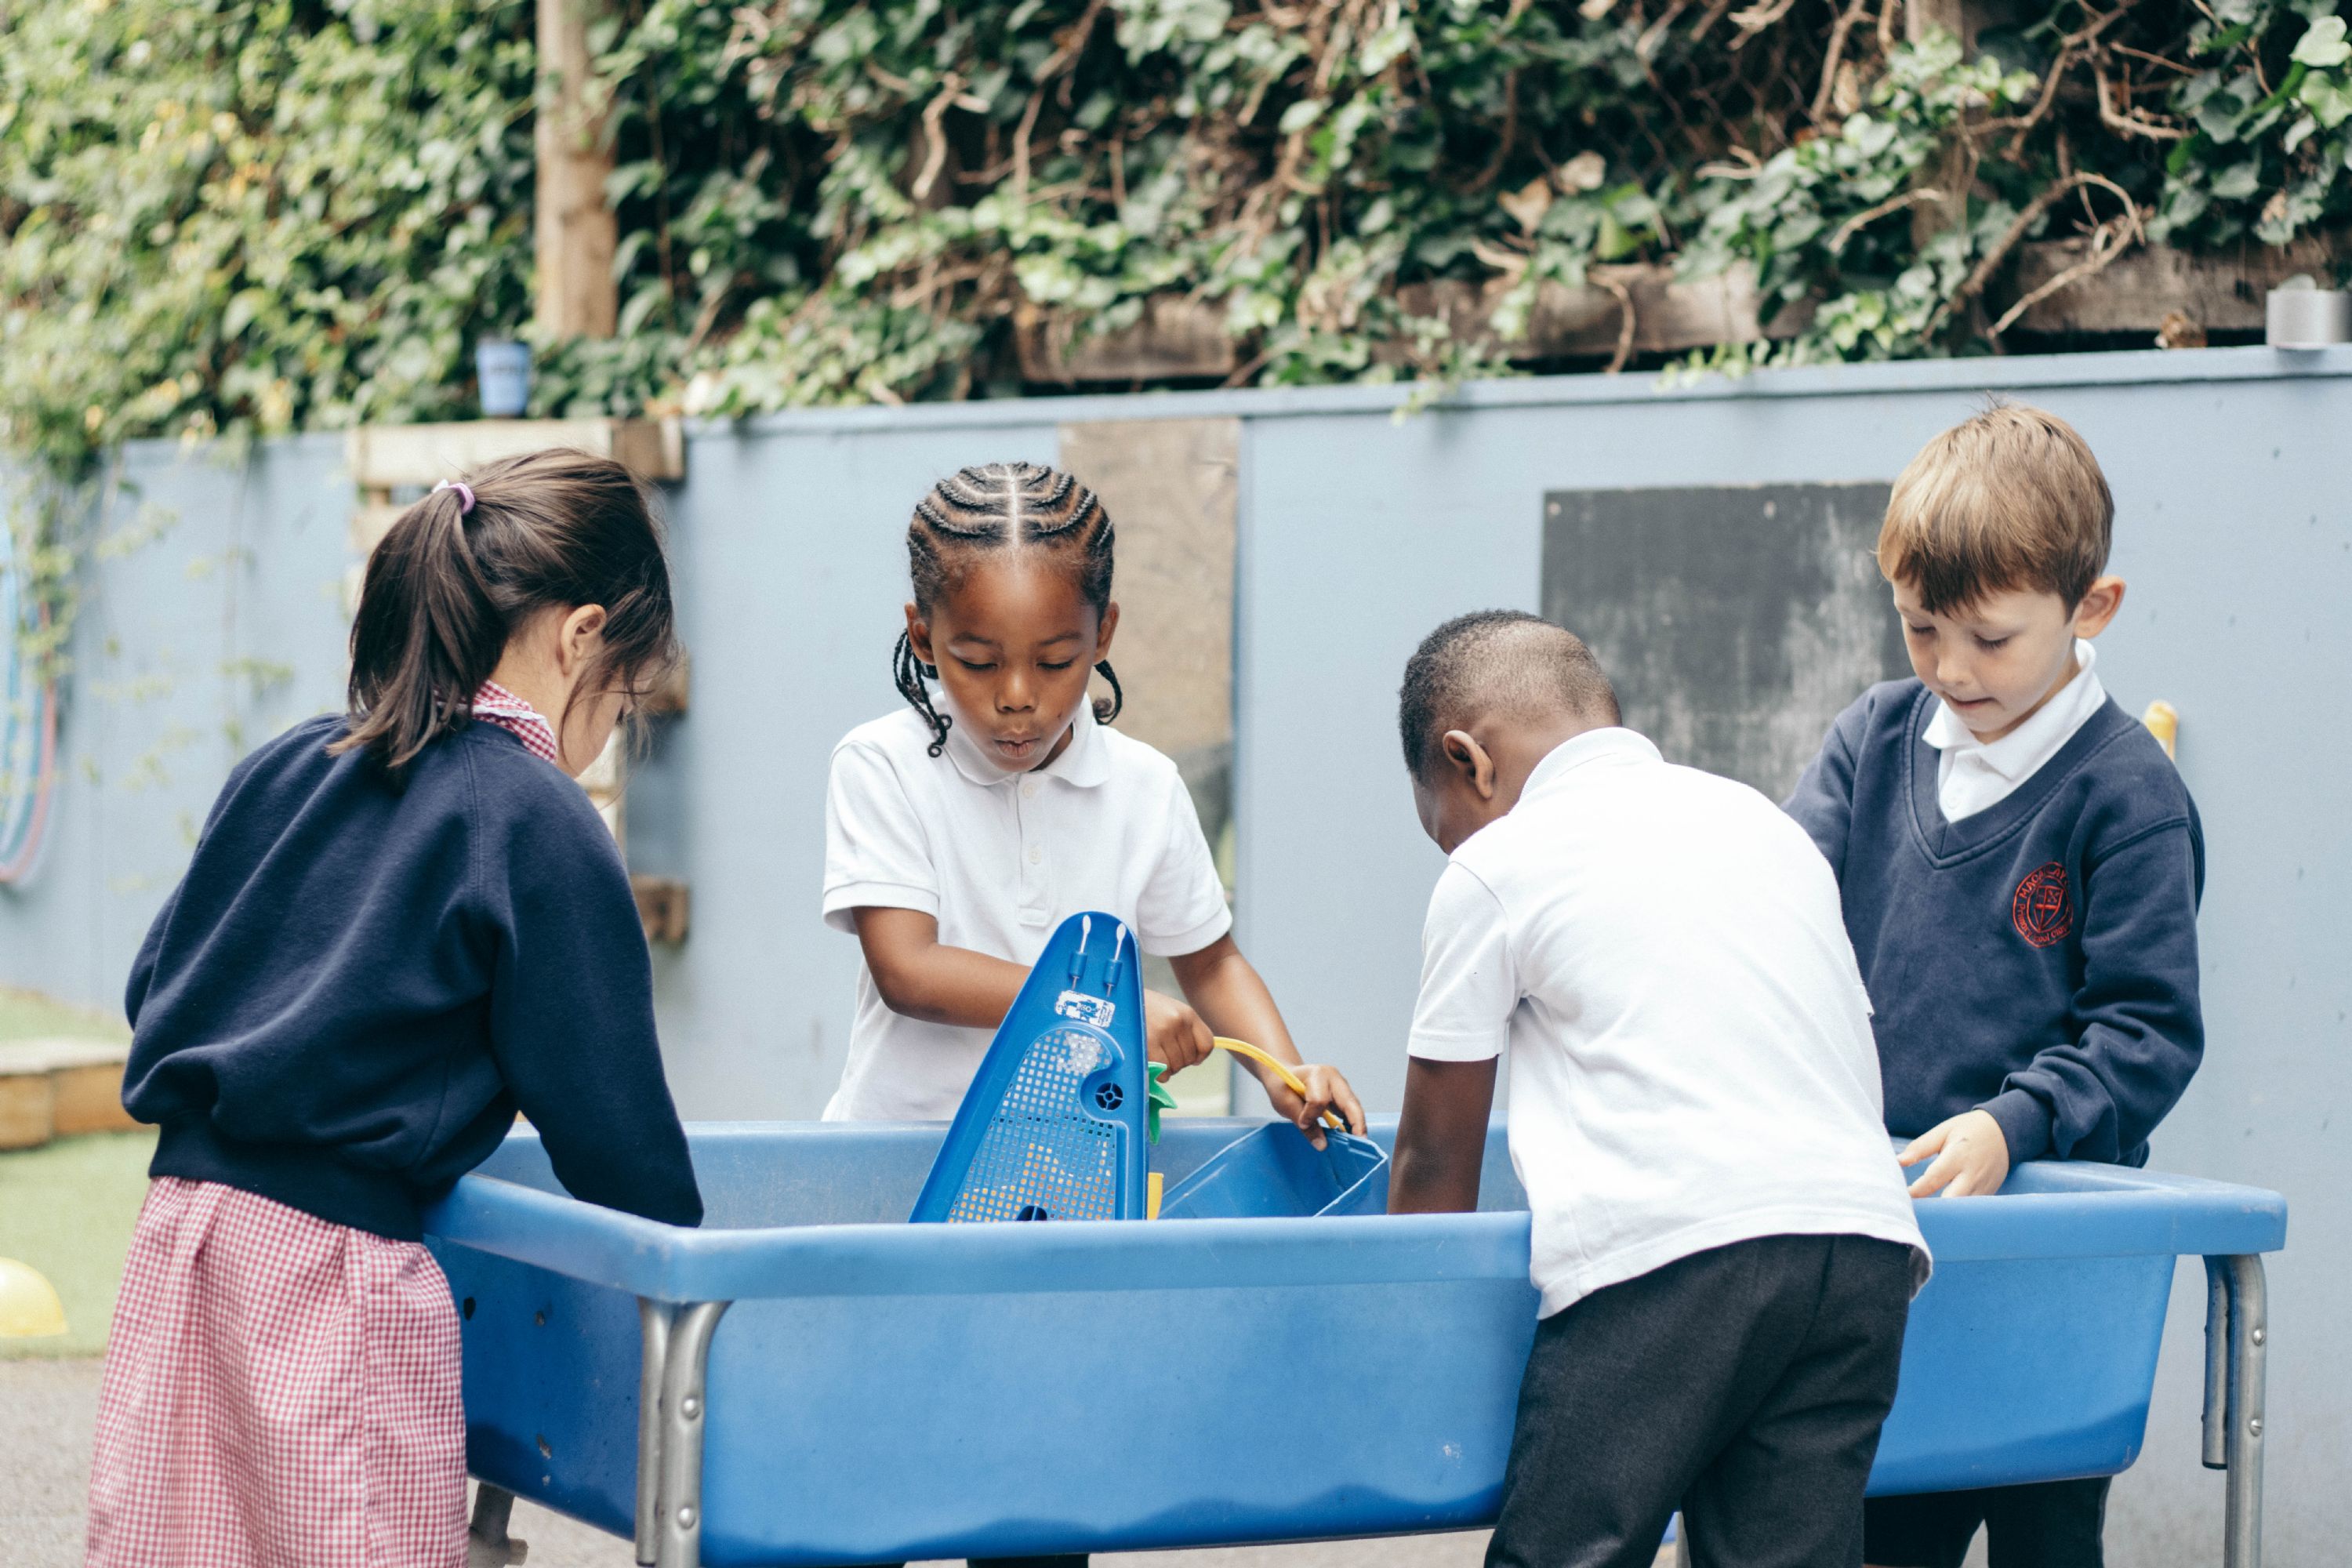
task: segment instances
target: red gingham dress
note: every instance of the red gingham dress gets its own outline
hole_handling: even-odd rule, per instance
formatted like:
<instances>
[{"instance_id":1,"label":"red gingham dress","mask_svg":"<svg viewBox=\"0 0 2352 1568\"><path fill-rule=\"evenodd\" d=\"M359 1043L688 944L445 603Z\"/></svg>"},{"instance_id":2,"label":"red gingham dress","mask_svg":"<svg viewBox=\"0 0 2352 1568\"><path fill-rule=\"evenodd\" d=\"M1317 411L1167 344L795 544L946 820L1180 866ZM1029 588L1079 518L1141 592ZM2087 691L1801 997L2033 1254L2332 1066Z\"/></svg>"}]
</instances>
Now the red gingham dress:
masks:
<instances>
[{"instance_id":1,"label":"red gingham dress","mask_svg":"<svg viewBox=\"0 0 2352 1568\"><path fill-rule=\"evenodd\" d=\"M126 1263L103 1374L89 1500L88 1568L462 1568L466 1559L466 1466L458 1322L446 1279L425 1247L329 1222L231 1185L164 1177L151 1183ZM516 732L534 754L555 760L552 728L512 692L486 684L473 709L477 716Z\"/></svg>"},{"instance_id":2,"label":"red gingham dress","mask_svg":"<svg viewBox=\"0 0 2352 1568\"><path fill-rule=\"evenodd\" d=\"M533 754L551 763L558 763L558 752L551 726L528 701L494 681L487 681L480 688L470 709L475 717L515 733Z\"/></svg>"}]
</instances>

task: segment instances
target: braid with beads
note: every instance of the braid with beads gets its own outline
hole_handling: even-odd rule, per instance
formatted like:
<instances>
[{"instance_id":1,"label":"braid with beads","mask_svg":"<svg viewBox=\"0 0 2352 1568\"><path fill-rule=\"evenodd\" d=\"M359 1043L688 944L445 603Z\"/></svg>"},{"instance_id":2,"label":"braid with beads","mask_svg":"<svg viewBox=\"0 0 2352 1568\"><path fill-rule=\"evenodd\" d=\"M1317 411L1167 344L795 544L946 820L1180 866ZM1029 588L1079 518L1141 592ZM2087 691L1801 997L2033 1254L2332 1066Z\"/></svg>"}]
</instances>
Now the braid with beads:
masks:
<instances>
[{"instance_id":1,"label":"braid with beads","mask_svg":"<svg viewBox=\"0 0 2352 1568\"><path fill-rule=\"evenodd\" d=\"M910 573L917 606L927 615L952 586L971 555L1005 548L1047 549L1066 558L1083 596L1100 616L1109 605L1113 574L1114 529L1099 498L1070 475L1041 465L1014 461L969 467L942 480L918 504L907 535ZM908 635L902 631L894 652L894 680L899 693L922 715L933 734L929 754L940 756L952 720L936 707L926 682L939 672L917 658ZM1094 666L1111 687L1112 697L1094 703L1097 722L1111 723L1123 709L1123 689L1108 659Z\"/></svg>"}]
</instances>

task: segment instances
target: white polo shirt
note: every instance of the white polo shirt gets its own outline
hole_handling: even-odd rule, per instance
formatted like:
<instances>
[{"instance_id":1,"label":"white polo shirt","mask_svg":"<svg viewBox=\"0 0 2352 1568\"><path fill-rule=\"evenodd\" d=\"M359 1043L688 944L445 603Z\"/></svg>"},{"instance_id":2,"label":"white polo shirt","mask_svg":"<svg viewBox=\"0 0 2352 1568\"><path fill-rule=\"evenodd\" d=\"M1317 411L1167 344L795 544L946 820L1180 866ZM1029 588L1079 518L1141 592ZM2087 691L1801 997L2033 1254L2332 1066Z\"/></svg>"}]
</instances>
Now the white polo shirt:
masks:
<instances>
[{"instance_id":1,"label":"white polo shirt","mask_svg":"<svg viewBox=\"0 0 2352 1568\"><path fill-rule=\"evenodd\" d=\"M910 708L853 729L834 750L828 793L824 920L837 931L855 931L851 910L860 907L907 908L935 916L940 942L1031 965L1062 921L1082 910L1106 911L1127 922L1146 953L1175 956L1200 951L1231 929L1231 916L1192 802L1172 761L1147 744L1099 725L1083 704L1070 745L1046 768L1011 775L992 764L959 727L950 730L943 756L929 756L930 730ZM992 1037L992 1030L933 1024L891 1012L861 961L856 1014L843 1079L824 1113L825 1120L943 1120L952 1118Z\"/></svg>"},{"instance_id":2,"label":"white polo shirt","mask_svg":"<svg viewBox=\"0 0 2352 1568\"><path fill-rule=\"evenodd\" d=\"M1778 1234L1860 1234L1914 1247L1923 1283L1928 1258L1883 1122L1879 1069L1865 994L1829 867L1802 828L1748 785L1664 762L1649 740L1616 727L1575 736L1539 763L1514 810L1458 847L1433 891L1424 929L1423 980L1408 1050L1433 1060L1484 1060L1508 1050L1508 1147L1533 1213L1532 1277L1547 1317L1590 1293L1711 1247Z\"/></svg>"},{"instance_id":3,"label":"white polo shirt","mask_svg":"<svg viewBox=\"0 0 2352 1568\"><path fill-rule=\"evenodd\" d=\"M1938 805L1948 822L1958 823L2002 801L2039 772L2105 704L2108 697L2094 668L2096 652L2091 641L2077 638L2074 645L2077 672L2018 728L1991 743L1979 741L1950 707L1939 700L1922 737L1938 752Z\"/></svg>"}]
</instances>

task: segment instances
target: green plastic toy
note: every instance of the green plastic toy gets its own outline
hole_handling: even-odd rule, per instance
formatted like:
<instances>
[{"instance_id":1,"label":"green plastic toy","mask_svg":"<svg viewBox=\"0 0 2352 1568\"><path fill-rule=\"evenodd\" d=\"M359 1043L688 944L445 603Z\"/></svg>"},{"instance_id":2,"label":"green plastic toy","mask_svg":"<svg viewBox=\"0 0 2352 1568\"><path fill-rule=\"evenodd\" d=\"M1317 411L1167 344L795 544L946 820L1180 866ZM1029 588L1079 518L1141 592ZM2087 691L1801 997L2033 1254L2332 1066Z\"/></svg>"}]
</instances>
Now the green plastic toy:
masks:
<instances>
[{"instance_id":1,"label":"green plastic toy","mask_svg":"<svg viewBox=\"0 0 2352 1568\"><path fill-rule=\"evenodd\" d=\"M1174 1109L1178 1103L1171 1089L1161 1081L1165 1069L1164 1063L1146 1063L1149 1079L1147 1103L1147 1131L1149 1142L1155 1144L1159 1139L1161 1110Z\"/></svg>"}]
</instances>

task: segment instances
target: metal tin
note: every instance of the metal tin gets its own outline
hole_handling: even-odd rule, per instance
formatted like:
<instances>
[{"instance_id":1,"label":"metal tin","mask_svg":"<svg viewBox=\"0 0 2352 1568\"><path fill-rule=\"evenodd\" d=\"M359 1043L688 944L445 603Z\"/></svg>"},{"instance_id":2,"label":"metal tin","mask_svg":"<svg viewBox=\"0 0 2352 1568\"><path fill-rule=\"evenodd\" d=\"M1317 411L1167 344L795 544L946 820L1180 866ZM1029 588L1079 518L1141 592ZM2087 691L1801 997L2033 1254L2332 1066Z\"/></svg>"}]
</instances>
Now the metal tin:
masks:
<instances>
[{"instance_id":1,"label":"metal tin","mask_svg":"<svg viewBox=\"0 0 2352 1568\"><path fill-rule=\"evenodd\" d=\"M2266 342L2274 349L2306 349L2352 342L2352 292L2308 288L2281 288L2267 294Z\"/></svg>"}]
</instances>

